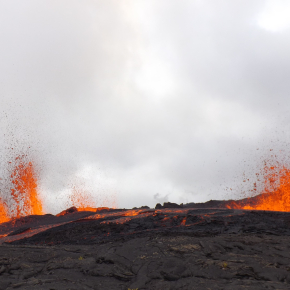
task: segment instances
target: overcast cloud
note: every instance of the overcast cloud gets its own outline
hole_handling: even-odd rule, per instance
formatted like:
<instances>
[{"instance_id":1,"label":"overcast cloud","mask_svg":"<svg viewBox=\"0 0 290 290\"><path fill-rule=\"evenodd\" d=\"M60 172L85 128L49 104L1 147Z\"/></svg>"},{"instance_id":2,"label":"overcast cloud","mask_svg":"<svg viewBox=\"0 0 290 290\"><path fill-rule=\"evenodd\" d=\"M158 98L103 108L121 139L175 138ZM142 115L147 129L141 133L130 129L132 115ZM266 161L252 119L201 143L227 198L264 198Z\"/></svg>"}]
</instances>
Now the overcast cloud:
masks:
<instances>
[{"instance_id":1,"label":"overcast cloud","mask_svg":"<svg viewBox=\"0 0 290 290\"><path fill-rule=\"evenodd\" d=\"M251 185L263 161L275 153L278 159L287 163L289 153L290 57L290 5L286 1L174 0L108 0L104 1L90 0L21 0L5 1L0 2L0 93L1 169L4 177L6 162L20 152L29 152L40 174L39 183L47 212L55 213L63 208L70 185L79 181L97 200L98 205L110 206L115 199L121 208L145 205L153 206L158 202L198 202L213 199L236 198L250 194ZM242 183L245 175L251 181Z\"/></svg>"}]
</instances>

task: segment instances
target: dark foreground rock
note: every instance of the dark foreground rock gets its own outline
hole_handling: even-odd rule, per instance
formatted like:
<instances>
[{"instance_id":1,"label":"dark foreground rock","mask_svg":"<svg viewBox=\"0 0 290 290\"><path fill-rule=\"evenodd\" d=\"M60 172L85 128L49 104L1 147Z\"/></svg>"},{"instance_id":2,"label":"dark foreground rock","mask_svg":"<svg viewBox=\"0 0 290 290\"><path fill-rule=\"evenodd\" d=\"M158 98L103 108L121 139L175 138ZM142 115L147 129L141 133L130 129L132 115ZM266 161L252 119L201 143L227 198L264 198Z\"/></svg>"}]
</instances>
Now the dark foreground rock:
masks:
<instances>
[{"instance_id":1,"label":"dark foreground rock","mask_svg":"<svg viewBox=\"0 0 290 290\"><path fill-rule=\"evenodd\" d=\"M13 235L7 236L12 242L0 244L0 289L45 289L49 290L76 289L118 289L122 290L135 289L169 290L178 289L229 289L290 289L290 213L219 209L177 209L126 211L101 215L88 214L78 215L76 220L68 217L69 222L49 228L47 223L45 230L34 235L25 237L26 231L14 230ZM25 227L34 229L29 223Z\"/></svg>"},{"instance_id":2,"label":"dark foreground rock","mask_svg":"<svg viewBox=\"0 0 290 290\"><path fill-rule=\"evenodd\" d=\"M137 238L125 241L118 241L95 245L39 247L35 246L20 246L4 245L0 246L0 289L58 289L150 289L154 290L185 289L253 289L290 289L290 258L289 247L290 237L246 234L222 234L214 237L162 236Z\"/></svg>"}]
</instances>

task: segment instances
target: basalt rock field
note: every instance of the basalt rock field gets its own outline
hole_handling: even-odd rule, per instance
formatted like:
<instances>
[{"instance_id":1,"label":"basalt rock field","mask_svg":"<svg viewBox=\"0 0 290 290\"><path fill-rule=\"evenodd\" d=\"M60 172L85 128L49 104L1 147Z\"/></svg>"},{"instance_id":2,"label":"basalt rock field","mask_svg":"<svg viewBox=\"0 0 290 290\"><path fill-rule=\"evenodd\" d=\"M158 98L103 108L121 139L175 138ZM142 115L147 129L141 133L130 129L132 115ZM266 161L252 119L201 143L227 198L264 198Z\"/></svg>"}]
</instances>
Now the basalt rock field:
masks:
<instances>
[{"instance_id":1,"label":"basalt rock field","mask_svg":"<svg viewBox=\"0 0 290 290\"><path fill-rule=\"evenodd\" d=\"M34 215L11 220L0 225L0 289L44 289L49 290L76 289L117 289L123 290L134 289L167 290L176 289L290 289L290 213L284 212L248 210L223 208L225 203L212 201L209 205L195 204L179 205L167 203L163 205L158 204L154 210L147 207L131 209L109 209L105 208L94 211L79 211L75 208L71 208L57 215Z\"/></svg>"}]
</instances>

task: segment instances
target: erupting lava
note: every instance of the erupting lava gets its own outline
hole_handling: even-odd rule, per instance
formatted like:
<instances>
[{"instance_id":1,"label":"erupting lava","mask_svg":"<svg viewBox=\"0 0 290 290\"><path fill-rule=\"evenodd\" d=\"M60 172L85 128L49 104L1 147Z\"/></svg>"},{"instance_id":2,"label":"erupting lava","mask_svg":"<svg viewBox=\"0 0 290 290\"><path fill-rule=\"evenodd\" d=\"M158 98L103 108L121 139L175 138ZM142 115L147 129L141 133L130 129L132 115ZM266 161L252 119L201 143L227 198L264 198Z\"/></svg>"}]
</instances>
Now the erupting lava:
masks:
<instances>
[{"instance_id":1,"label":"erupting lava","mask_svg":"<svg viewBox=\"0 0 290 290\"><path fill-rule=\"evenodd\" d=\"M7 212L7 208L3 202L2 203L0 199L0 223L1 223L5 222L9 220L9 217Z\"/></svg>"},{"instance_id":2,"label":"erupting lava","mask_svg":"<svg viewBox=\"0 0 290 290\"><path fill-rule=\"evenodd\" d=\"M32 162L27 162L25 159L26 155L22 155L15 158L15 167L12 172L10 176L12 185L11 191L11 195L14 204L10 210L13 217L17 217L29 215L42 215L43 213L42 203L39 197L37 190L37 180L34 168Z\"/></svg>"},{"instance_id":3,"label":"erupting lava","mask_svg":"<svg viewBox=\"0 0 290 290\"><path fill-rule=\"evenodd\" d=\"M38 193L37 176L32 162L28 158L28 156L23 154L15 158L13 162L9 162L10 167L9 172L9 186L7 191L8 195L5 199L0 196L0 223L6 222L12 218L17 218L32 215L42 215L44 214L42 202ZM86 190L84 186L78 185L74 185L72 188L72 193L68 198L69 200L67 205L72 206L77 208L77 211L92 211L96 212L100 210L105 210L109 208L98 208L92 195Z\"/></svg>"},{"instance_id":4,"label":"erupting lava","mask_svg":"<svg viewBox=\"0 0 290 290\"><path fill-rule=\"evenodd\" d=\"M11 164L10 178L9 197L4 198L0 196L0 223L4 223L12 218L17 218L30 215L44 215L42 202L37 191L37 176L32 162L28 160L27 155L22 155L15 158ZM290 212L290 170L286 166L276 162L274 166L269 166L265 163L262 172L256 176L263 178L263 188L257 196L247 198L240 200L223 202L220 208L242 209L251 210L262 210ZM68 204L71 208L58 214L58 217L66 215L69 212L81 211L104 212L112 210L104 207L98 208L92 195L87 191L85 187L78 185L73 185ZM132 210L123 214L124 217L129 216L131 217L140 215L140 210ZM255 182L253 192L257 192L257 186ZM186 219L181 221L181 225L186 225Z\"/></svg>"},{"instance_id":5,"label":"erupting lava","mask_svg":"<svg viewBox=\"0 0 290 290\"><path fill-rule=\"evenodd\" d=\"M288 212L290 211L290 170L283 165L278 163L274 166L265 165L262 174L264 179L263 183L264 187L261 194L257 195L257 196L230 203L227 207L230 208L240 209L259 210L281 211ZM256 189L256 184L254 184L254 192Z\"/></svg>"},{"instance_id":6,"label":"erupting lava","mask_svg":"<svg viewBox=\"0 0 290 290\"><path fill-rule=\"evenodd\" d=\"M10 195L6 199L7 202L4 202L0 197L0 223L6 222L12 218L18 218L23 216L32 215L40 215L44 214L41 201L38 194L37 189L37 179L34 168L32 162L27 161L27 155L22 155L15 158L13 162L8 162L12 166L9 178L10 186Z\"/></svg>"},{"instance_id":7,"label":"erupting lava","mask_svg":"<svg viewBox=\"0 0 290 290\"><path fill-rule=\"evenodd\" d=\"M84 189L81 186L75 185L72 188L72 192L69 197L70 202L72 205L73 206L77 207L78 211L86 211L84 210L91 211L95 211L96 206L93 197Z\"/></svg>"}]
</instances>

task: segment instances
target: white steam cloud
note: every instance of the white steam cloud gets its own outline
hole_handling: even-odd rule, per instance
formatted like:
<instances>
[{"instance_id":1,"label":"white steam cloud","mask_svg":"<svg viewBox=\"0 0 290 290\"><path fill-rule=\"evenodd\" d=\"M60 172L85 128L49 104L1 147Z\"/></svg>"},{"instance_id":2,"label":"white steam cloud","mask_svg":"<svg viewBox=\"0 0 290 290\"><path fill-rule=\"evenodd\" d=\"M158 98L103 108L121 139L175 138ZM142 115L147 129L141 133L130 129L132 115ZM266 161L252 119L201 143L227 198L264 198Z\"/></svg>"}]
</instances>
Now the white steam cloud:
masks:
<instances>
[{"instance_id":1,"label":"white steam cloud","mask_svg":"<svg viewBox=\"0 0 290 290\"><path fill-rule=\"evenodd\" d=\"M18 152L29 151L39 171L39 184L47 212L55 213L65 207L65 197L73 180L81 178L100 206L110 206L115 195L119 207L152 206L161 200L180 203L239 197L250 192L250 186L242 183L244 173L252 179L264 159L274 152L282 159L288 154L289 120L290 31L285 23L282 29L268 29L275 26L276 17L269 16L269 3L264 1L197 1L87 0L83 1L71 0L14 0L0 2L1 65L0 69L1 91L0 103L1 163L4 176L6 163L11 157L11 146ZM276 11L285 3L279 2Z\"/></svg>"}]
</instances>

